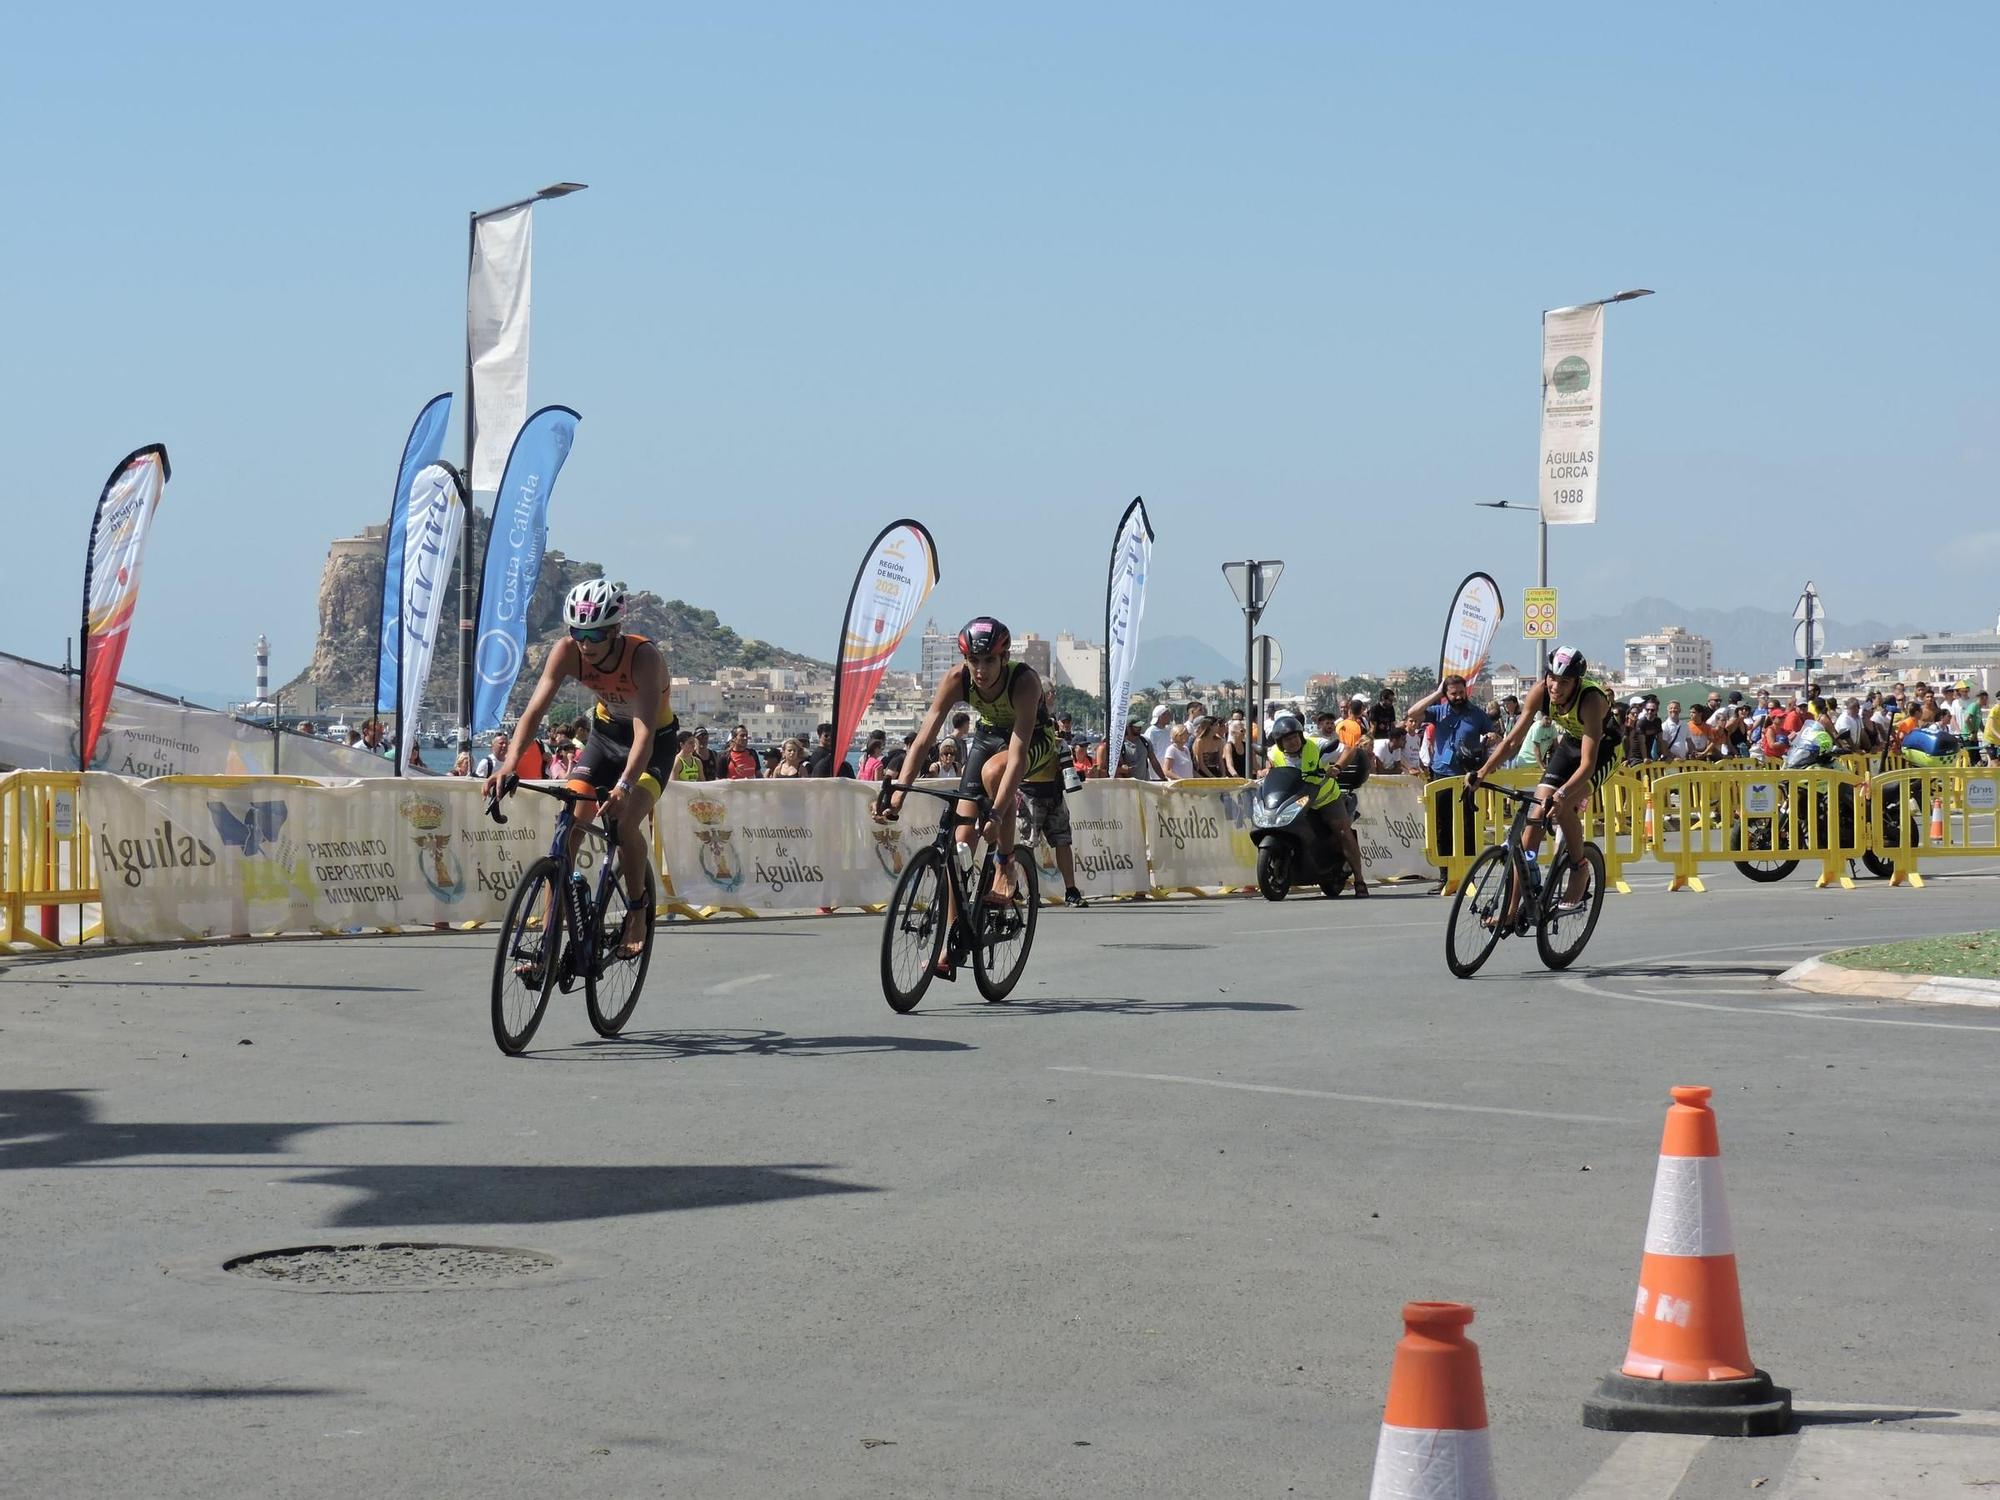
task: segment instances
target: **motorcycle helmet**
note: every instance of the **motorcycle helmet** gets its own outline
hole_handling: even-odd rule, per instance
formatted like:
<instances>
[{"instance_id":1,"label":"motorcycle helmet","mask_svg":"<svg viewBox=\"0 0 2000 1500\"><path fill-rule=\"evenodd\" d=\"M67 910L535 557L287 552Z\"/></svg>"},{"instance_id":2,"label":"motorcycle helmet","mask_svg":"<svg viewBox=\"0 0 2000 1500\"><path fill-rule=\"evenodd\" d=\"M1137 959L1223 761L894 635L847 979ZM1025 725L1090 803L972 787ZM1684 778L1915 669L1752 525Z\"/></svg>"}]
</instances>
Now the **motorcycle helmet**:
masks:
<instances>
[{"instance_id":1,"label":"motorcycle helmet","mask_svg":"<svg viewBox=\"0 0 2000 1500\"><path fill-rule=\"evenodd\" d=\"M1270 731L1272 743L1276 743L1291 733L1304 733L1304 727L1297 715L1284 711L1273 718Z\"/></svg>"}]
</instances>

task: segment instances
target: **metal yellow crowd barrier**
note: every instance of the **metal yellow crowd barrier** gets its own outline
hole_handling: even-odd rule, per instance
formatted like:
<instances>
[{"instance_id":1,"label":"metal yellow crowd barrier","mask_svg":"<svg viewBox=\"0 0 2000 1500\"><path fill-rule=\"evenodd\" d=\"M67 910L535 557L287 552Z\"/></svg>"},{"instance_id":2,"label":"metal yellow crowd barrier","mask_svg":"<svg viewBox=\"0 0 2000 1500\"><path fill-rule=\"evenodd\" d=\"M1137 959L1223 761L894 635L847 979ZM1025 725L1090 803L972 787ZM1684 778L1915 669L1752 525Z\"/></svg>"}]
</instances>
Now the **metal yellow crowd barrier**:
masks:
<instances>
[{"instance_id":1,"label":"metal yellow crowd barrier","mask_svg":"<svg viewBox=\"0 0 2000 1500\"><path fill-rule=\"evenodd\" d=\"M1931 858L2000 857L2000 767L1950 767L1897 769L1874 777L1867 819L1867 834L1872 851L1893 865L1892 884L1922 887L1921 862Z\"/></svg>"},{"instance_id":2,"label":"metal yellow crowd barrier","mask_svg":"<svg viewBox=\"0 0 2000 1500\"><path fill-rule=\"evenodd\" d=\"M84 928L84 909L101 901L93 851L79 805L81 778L77 773L20 771L0 777L0 951L22 944L32 949L58 948L62 907L76 907L80 939L96 935L96 928Z\"/></svg>"},{"instance_id":3,"label":"metal yellow crowd barrier","mask_svg":"<svg viewBox=\"0 0 2000 1500\"><path fill-rule=\"evenodd\" d=\"M1764 763L1670 762L1623 767L1594 794L1584 816L1586 835L1605 853L1608 884L1629 893L1623 870L1646 856L1671 867L1670 889L1702 891L1702 866L1816 862L1817 885L1850 888L1849 861L1892 867L1892 884L1922 886L1921 862L1944 858L2000 859L2000 767L1868 768L1869 756L1842 757L1840 769L1789 769ZM1454 893L1480 852L1504 839L1514 809L1500 798L1478 792L1466 803L1463 777L1432 781L1426 788L1425 859L1444 873L1442 894ZM1540 773L1532 768L1500 771L1488 783L1516 789L1534 784ZM1552 840L1543 840L1543 859L1550 857Z\"/></svg>"}]
</instances>

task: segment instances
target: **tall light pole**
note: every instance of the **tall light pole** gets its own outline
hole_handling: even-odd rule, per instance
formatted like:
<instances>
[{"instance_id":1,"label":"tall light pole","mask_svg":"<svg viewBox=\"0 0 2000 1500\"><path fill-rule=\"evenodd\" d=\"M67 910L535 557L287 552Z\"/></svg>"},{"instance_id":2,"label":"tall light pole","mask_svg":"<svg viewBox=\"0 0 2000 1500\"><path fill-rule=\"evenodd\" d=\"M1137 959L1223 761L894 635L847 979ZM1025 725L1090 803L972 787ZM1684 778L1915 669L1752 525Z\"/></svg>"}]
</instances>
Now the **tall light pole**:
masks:
<instances>
[{"instance_id":1,"label":"tall light pole","mask_svg":"<svg viewBox=\"0 0 2000 1500\"><path fill-rule=\"evenodd\" d=\"M468 320L465 373L464 450L463 480L468 513L461 534L459 565L459 636L460 654L457 713L457 726L469 738L473 700L474 634L476 628L472 579L474 532L477 504L473 486L473 469L476 429L473 382L473 355L470 324ZM559 181L526 198L468 215L467 305L470 309L473 270L477 255L478 229L480 222L542 201L561 197L586 189L586 184Z\"/></svg>"},{"instance_id":2,"label":"tall light pole","mask_svg":"<svg viewBox=\"0 0 2000 1500\"><path fill-rule=\"evenodd\" d=\"M1532 507L1503 500L1496 502L1473 502L1477 507L1522 514L1534 513L1537 517L1539 537L1537 585L1546 589L1548 572L1548 522L1540 517L1539 506ZM1548 647L1546 639L1538 640L1539 651L1538 676L1545 676Z\"/></svg>"},{"instance_id":3,"label":"tall light pole","mask_svg":"<svg viewBox=\"0 0 2000 1500\"><path fill-rule=\"evenodd\" d=\"M1595 306L1605 306L1632 301L1655 294L1651 288L1635 288L1622 291L1607 297L1566 307L1543 310L1542 319L1545 330L1547 318L1553 313L1568 313ZM1548 522L1544 513L1540 520L1538 554L1538 588L1548 588ZM1550 647L1545 637L1538 641L1538 677L1546 677ZM1503 502L1480 502L1488 508L1513 510L1522 508ZM1541 398L1546 400L1546 391Z\"/></svg>"}]
</instances>

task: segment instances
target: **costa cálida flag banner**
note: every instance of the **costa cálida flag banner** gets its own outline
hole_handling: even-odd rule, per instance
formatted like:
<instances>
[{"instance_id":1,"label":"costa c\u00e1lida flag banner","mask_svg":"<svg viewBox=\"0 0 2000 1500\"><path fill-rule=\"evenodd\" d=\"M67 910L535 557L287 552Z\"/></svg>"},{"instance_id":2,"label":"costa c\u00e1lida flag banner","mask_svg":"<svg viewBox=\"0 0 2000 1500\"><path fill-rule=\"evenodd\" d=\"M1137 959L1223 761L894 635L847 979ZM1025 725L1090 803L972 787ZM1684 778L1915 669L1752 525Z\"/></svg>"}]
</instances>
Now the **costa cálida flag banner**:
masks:
<instances>
[{"instance_id":1,"label":"costa c\u00e1lida flag banner","mask_svg":"<svg viewBox=\"0 0 2000 1500\"><path fill-rule=\"evenodd\" d=\"M421 469L410 486L400 615L397 712L398 766L407 771L417 744L417 726L441 619L450 601L453 563L466 507L458 475L451 466L437 461Z\"/></svg>"},{"instance_id":2,"label":"costa c\u00e1lida flag banner","mask_svg":"<svg viewBox=\"0 0 2000 1500\"><path fill-rule=\"evenodd\" d=\"M1452 674L1462 675L1469 684L1475 682L1487 664L1490 648L1504 617L1504 605L1496 582L1486 573L1474 572L1459 585L1448 613L1437 673L1440 681Z\"/></svg>"},{"instance_id":3,"label":"costa c\u00e1lida flag banner","mask_svg":"<svg viewBox=\"0 0 2000 1500\"><path fill-rule=\"evenodd\" d=\"M546 543L547 513L555 481L573 445L579 414L566 406L549 406L536 411L520 429L509 455L498 492L484 561L477 616L474 697L471 731L476 734L499 727L525 655L527 623Z\"/></svg>"},{"instance_id":4,"label":"costa c\u00e1lida flag banner","mask_svg":"<svg viewBox=\"0 0 2000 1500\"><path fill-rule=\"evenodd\" d=\"M887 526L874 540L860 565L845 614L837 661L833 709L836 770L894 654L940 575L935 542L925 526L906 518Z\"/></svg>"},{"instance_id":5,"label":"costa c\u00e1lida flag banner","mask_svg":"<svg viewBox=\"0 0 2000 1500\"><path fill-rule=\"evenodd\" d=\"M530 338L533 205L523 204L506 211L474 220L468 272L467 344L469 385L467 419L470 425L471 475L467 483L475 494L497 489L502 477L498 438L521 425L527 409Z\"/></svg>"},{"instance_id":6,"label":"costa c\u00e1lida flag banner","mask_svg":"<svg viewBox=\"0 0 2000 1500\"><path fill-rule=\"evenodd\" d=\"M1154 534L1141 497L1135 497L1123 514L1114 541L1108 573L1105 650L1103 656L1103 696L1106 707L1107 777L1115 776L1124 742L1123 729L1131 698L1132 678L1137 656L1137 631L1143 616L1145 589Z\"/></svg>"},{"instance_id":7,"label":"costa c\u00e1lida flag banner","mask_svg":"<svg viewBox=\"0 0 2000 1500\"><path fill-rule=\"evenodd\" d=\"M404 599L403 576L406 530L412 487L421 471L439 460L451 409L452 395L445 392L431 399L422 409L408 436L398 471L384 542L384 570L378 638L378 665L374 702L376 716L400 702L397 669L398 622Z\"/></svg>"},{"instance_id":8,"label":"costa c\u00e1lida flag banner","mask_svg":"<svg viewBox=\"0 0 2000 1500\"><path fill-rule=\"evenodd\" d=\"M88 767L111 703L138 596L144 545L171 471L164 444L152 444L130 453L115 467L100 496L89 539L84 580L81 661L83 688L79 727L78 767Z\"/></svg>"},{"instance_id":9,"label":"costa c\u00e1lida flag banner","mask_svg":"<svg viewBox=\"0 0 2000 1500\"><path fill-rule=\"evenodd\" d=\"M1544 313L1543 326L1540 515L1546 524L1585 524L1595 522L1604 382L1603 357L1603 303L1593 303Z\"/></svg>"}]
</instances>

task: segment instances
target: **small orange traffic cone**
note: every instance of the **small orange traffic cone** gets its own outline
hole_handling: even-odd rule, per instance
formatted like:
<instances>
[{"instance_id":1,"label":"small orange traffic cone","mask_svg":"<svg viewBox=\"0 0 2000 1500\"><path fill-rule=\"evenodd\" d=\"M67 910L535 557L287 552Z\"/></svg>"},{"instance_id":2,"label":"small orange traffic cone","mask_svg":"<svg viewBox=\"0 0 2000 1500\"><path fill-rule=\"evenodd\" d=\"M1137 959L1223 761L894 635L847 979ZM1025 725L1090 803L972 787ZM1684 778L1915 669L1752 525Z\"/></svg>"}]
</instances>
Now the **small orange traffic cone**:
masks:
<instances>
[{"instance_id":1,"label":"small orange traffic cone","mask_svg":"<svg viewBox=\"0 0 2000 1500\"><path fill-rule=\"evenodd\" d=\"M1943 843L1946 837L1942 801L1941 797L1933 795L1929 831L1929 842L1935 845Z\"/></svg>"},{"instance_id":2,"label":"small orange traffic cone","mask_svg":"<svg viewBox=\"0 0 2000 1500\"><path fill-rule=\"evenodd\" d=\"M1441 1302L1409 1302L1401 1309L1406 1332L1396 1347L1369 1500L1496 1500L1478 1348L1462 1332L1475 1316L1469 1305Z\"/></svg>"},{"instance_id":3,"label":"small orange traffic cone","mask_svg":"<svg viewBox=\"0 0 2000 1500\"><path fill-rule=\"evenodd\" d=\"M1656 1175L1628 1352L1620 1372L1607 1376L1584 1406L1583 1424L1596 1429L1738 1436L1767 1435L1785 1430L1791 1418L1791 1396L1751 1362L1743 1320L1732 1232L1722 1178L1719 1139L1708 1087L1673 1087Z\"/></svg>"},{"instance_id":4,"label":"small orange traffic cone","mask_svg":"<svg viewBox=\"0 0 2000 1500\"><path fill-rule=\"evenodd\" d=\"M1650 849L1653 845L1655 840L1655 816L1653 799L1650 789L1646 795L1644 813L1644 834L1646 846Z\"/></svg>"}]
</instances>

